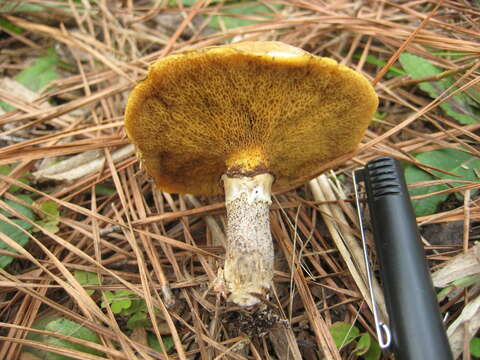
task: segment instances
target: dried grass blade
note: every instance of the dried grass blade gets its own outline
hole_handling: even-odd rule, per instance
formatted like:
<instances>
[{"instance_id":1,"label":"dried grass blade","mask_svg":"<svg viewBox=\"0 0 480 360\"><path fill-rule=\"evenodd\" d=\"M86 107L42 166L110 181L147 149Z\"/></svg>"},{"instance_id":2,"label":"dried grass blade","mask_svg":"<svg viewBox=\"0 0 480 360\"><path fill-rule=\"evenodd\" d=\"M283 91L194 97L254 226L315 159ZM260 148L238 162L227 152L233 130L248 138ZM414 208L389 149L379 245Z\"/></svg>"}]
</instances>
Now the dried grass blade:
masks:
<instances>
[{"instance_id":1,"label":"dried grass blade","mask_svg":"<svg viewBox=\"0 0 480 360\"><path fill-rule=\"evenodd\" d=\"M367 274L363 255L363 251L359 246L349 228L345 215L339 206L332 203L328 204L322 204L318 205L325 223L338 249L363 297L372 311L372 306L367 279ZM337 200L331 183L325 175L322 175L315 179L311 180L309 184L316 201L324 202ZM386 306L382 291L377 281L373 282L376 301L385 320L387 317Z\"/></svg>"}]
</instances>

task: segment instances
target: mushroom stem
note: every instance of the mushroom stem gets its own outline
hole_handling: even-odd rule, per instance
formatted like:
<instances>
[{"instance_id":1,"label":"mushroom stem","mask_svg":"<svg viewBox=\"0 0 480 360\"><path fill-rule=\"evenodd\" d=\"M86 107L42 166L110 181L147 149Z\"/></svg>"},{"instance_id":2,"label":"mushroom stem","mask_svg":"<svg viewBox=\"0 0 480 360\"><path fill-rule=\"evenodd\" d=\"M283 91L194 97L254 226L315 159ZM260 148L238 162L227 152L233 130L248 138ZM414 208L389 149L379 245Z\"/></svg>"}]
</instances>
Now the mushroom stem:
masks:
<instances>
[{"instance_id":1,"label":"mushroom stem","mask_svg":"<svg viewBox=\"0 0 480 360\"><path fill-rule=\"evenodd\" d=\"M267 294L272 285L274 254L270 227L269 210L271 203L271 186L273 182L273 176L267 173L249 177L230 177L225 174L222 178L224 182L227 214L227 241L226 258L224 268L224 277L226 289L229 293L229 300L241 306L251 306L256 304L260 301L260 297Z\"/></svg>"}]
</instances>

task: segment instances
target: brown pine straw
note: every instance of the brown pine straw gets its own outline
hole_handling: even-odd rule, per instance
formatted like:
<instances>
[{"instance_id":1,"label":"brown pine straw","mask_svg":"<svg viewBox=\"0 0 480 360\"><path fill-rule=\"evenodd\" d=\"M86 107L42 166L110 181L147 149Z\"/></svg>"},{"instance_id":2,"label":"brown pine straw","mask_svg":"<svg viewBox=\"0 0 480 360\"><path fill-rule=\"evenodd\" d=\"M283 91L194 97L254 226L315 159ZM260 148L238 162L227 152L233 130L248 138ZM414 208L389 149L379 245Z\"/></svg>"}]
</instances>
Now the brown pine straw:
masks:
<instances>
[{"instance_id":1,"label":"brown pine straw","mask_svg":"<svg viewBox=\"0 0 480 360\"><path fill-rule=\"evenodd\" d=\"M29 244L24 250L6 234L0 234L0 239L18 251L1 250L0 254L12 254L15 264L0 271L0 359L22 360L22 347L28 346L82 359L95 359L99 357L26 339L33 323L47 316L63 316L92 330L101 338L100 345L89 345L101 351L110 359L259 359L346 358L350 348L337 350L328 330L334 321L353 323L375 338L374 323L365 288L362 262L358 260L358 234L349 177L352 170L381 155L389 155L431 171L437 169L417 163L415 153L450 147L479 157L480 124L463 125L447 116L439 105L454 101L455 94L464 94L479 106L479 9L466 1L299 1L260 1L272 10L234 16L258 22L230 29L220 20L220 29L207 30L209 18L246 5L242 2L197 1L192 7L184 7L180 1L168 8L165 1L81 2L53 0L28 0L21 3L48 7L46 11L23 13L0 3L0 17L26 30L20 34L2 28L7 35L0 38L2 77L12 77L53 46L68 66L59 70L61 76L29 102L0 88L0 99L17 108L0 116L0 165L12 165L9 176L0 175L0 207L32 225L38 231L28 232ZM354 152L329 162L295 185L277 190L271 212L272 228L277 257L274 294L269 300L288 327L280 326L259 340L233 331L224 316L232 309L211 287L223 258L225 211L222 199L172 195L159 192L142 172L134 155L114 162L111 154L129 143L123 129L123 111L130 88L145 75L149 64L168 54L241 39L250 40L266 39L283 41L322 56L328 56L365 74L375 85L382 104L378 111L388 115L373 122L360 147ZM438 194L464 193L464 202L417 219L421 227L463 223L463 232L456 243L425 246L432 269L440 269L445 262L472 247L480 219L479 182L460 179ZM125 320L100 306L106 290L128 289L145 301L152 324L149 330L158 338L171 336L174 349L155 351L146 345L145 332L135 335L125 332ZM18 180L27 172L34 173L47 159L56 162L96 149L105 160L103 168L71 183L53 181L24 184ZM418 89L419 81L402 76L389 79L388 72L405 50L428 60L454 79L454 84L434 100ZM35 194L36 202L54 201L61 213L58 233L51 233L12 209L5 200L18 201L8 190L14 184L24 192ZM462 315L462 309L480 294L470 289L442 304L442 311L450 313L446 326ZM86 288L96 290L91 297L73 275L76 269L99 273L102 285ZM325 185L321 192L332 196L320 198L305 184L312 179ZM115 191L110 195L99 195L94 187L104 183ZM412 187L445 184L446 180L436 179ZM372 65L369 56L384 60L385 66ZM51 333L49 335L85 344L82 340ZM345 181L332 183L327 169ZM462 336L462 348L467 351L470 334ZM463 56L440 56L438 52L454 52ZM349 245L341 249L335 240L345 240ZM43 215L37 207L25 203L39 216ZM14 225L11 220L0 214L0 220ZM165 26L172 18L174 26Z\"/></svg>"}]
</instances>

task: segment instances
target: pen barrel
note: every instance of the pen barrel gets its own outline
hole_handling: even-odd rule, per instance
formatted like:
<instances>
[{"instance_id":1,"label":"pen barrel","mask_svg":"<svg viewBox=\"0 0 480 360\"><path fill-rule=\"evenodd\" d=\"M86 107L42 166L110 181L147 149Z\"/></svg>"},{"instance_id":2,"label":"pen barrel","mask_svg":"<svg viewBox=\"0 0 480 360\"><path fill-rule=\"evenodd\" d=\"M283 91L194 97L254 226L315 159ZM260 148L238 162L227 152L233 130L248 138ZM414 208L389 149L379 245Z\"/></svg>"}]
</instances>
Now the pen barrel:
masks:
<instances>
[{"instance_id":1,"label":"pen barrel","mask_svg":"<svg viewBox=\"0 0 480 360\"><path fill-rule=\"evenodd\" d=\"M393 349L397 360L422 360L426 359L447 360L453 359L439 309L438 303L429 271L402 169L398 161L389 157L382 157L367 164L364 174L369 206L373 228L373 232L380 268L380 275L382 280L392 336Z\"/></svg>"}]
</instances>

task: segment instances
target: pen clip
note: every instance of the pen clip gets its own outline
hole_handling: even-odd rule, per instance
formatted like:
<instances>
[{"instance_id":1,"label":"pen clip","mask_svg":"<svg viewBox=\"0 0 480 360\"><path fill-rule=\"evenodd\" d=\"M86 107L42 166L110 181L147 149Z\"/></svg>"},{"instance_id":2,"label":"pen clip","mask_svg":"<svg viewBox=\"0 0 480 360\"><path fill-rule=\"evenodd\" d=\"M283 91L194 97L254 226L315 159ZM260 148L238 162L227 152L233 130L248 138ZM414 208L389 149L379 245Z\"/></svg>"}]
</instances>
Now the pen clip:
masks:
<instances>
[{"instance_id":1,"label":"pen clip","mask_svg":"<svg viewBox=\"0 0 480 360\"><path fill-rule=\"evenodd\" d=\"M372 303L372 312L374 317L376 332L380 348L384 349L389 347L391 343L391 333L389 327L384 322L380 321L375 295L373 290L372 271L369 261L366 240L364 229L362 213L360 205L359 195L357 182L357 178L364 177L363 169L352 172L353 183L358 217L362 243L364 259L367 273L367 278L371 301Z\"/></svg>"}]
</instances>

